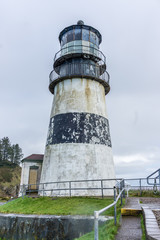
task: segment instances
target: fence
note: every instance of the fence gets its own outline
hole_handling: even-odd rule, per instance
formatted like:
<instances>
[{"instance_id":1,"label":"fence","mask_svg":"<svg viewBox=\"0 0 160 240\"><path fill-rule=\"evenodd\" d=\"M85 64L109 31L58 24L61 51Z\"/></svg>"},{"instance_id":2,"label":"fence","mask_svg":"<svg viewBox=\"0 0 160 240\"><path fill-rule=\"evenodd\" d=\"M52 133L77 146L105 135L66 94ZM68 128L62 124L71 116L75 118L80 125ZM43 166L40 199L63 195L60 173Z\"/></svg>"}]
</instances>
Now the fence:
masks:
<instances>
[{"instance_id":1,"label":"fence","mask_svg":"<svg viewBox=\"0 0 160 240\"><path fill-rule=\"evenodd\" d=\"M98 179L94 180L83 180L69 181L51 182L36 184L24 184L20 186L20 190L19 195L23 197L27 194L29 195L33 193L37 193L42 196L74 196L101 196L102 198L109 195L113 196L114 195L114 191L113 187L116 185L118 190L119 188L119 182L123 179Z\"/></svg>"},{"instance_id":2,"label":"fence","mask_svg":"<svg viewBox=\"0 0 160 240\"><path fill-rule=\"evenodd\" d=\"M159 183L156 183L155 185L155 178L149 178L150 183L148 183L148 178L131 178L129 179L125 179L125 186L128 193L131 190L138 190L140 192L140 196L141 196L143 191L147 190L151 190L156 191L158 190L158 184L160 187Z\"/></svg>"}]
</instances>

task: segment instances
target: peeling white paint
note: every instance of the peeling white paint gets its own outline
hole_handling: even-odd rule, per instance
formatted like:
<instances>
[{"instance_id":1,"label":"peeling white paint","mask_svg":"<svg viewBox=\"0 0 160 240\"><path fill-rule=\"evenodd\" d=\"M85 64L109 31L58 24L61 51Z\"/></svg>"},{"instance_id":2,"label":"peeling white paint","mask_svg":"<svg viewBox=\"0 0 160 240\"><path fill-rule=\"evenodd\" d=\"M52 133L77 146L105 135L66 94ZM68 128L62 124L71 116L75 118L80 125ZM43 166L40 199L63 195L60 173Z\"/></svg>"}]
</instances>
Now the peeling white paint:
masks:
<instances>
[{"instance_id":1,"label":"peeling white paint","mask_svg":"<svg viewBox=\"0 0 160 240\"><path fill-rule=\"evenodd\" d=\"M101 179L115 179L115 172L111 147L101 144L94 144L96 139L92 139L93 143L85 144L87 143L73 143L53 144L46 146L46 148L43 163L41 178L41 183L60 181L88 180ZM51 118L59 114L74 112L79 113L92 113L107 118L105 95L105 91L103 85L96 81L90 79L74 78L65 80L57 84L54 90L54 98L51 113ZM97 196L101 195L101 191L93 190L89 190L87 191L73 191L72 195L90 196L92 195ZM100 183L94 182L89 182L88 184L80 183L79 184L75 183L74 187L100 187ZM69 190L60 192L50 191L39 194L58 196L59 195L69 195ZM68 188L68 183L64 184L62 184L45 185L45 189L60 188ZM112 188L116 181L107 181L103 186ZM113 190L105 190L103 194L113 195Z\"/></svg>"},{"instance_id":2,"label":"peeling white paint","mask_svg":"<svg viewBox=\"0 0 160 240\"><path fill-rule=\"evenodd\" d=\"M104 145L92 144L69 143L65 144L48 145L46 148L45 156L43 164L41 179L42 183L48 182L59 181L84 180L101 179L114 179L115 177L114 167L112 153L112 149L109 147ZM101 195L99 191L92 190L90 191L75 191L73 195ZM108 187L112 187L115 183L114 181L107 181L104 185ZM88 184L94 187L101 183L96 183L91 182ZM107 192L107 195L113 195L113 190ZM89 185L80 183L81 187ZM53 196L54 195L59 195L59 192L54 192ZM49 190L52 185L48 185ZM62 188L62 184L58 186ZM68 191L64 192L68 195ZM76 184L77 188L80 185ZM51 187L55 188L55 185ZM66 187L65 184L63 187ZM50 195L50 192L47 193Z\"/></svg>"},{"instance_id":3,"label":"peeling white paint","mask_svg":"<svg viewBox=\"0 0 160 240\"><path fill-rule=\"evenodd\" d=\"M105 99L105 91L103 85L96 81L87 79L77 78L73 78L75 79L68 79L61 82L56 85L54 91L54 97L51 114L51 117L58 114L70 112L85 112L97 114L103 116L107 118L106 106Z\"/></svg>"}]
</instances>

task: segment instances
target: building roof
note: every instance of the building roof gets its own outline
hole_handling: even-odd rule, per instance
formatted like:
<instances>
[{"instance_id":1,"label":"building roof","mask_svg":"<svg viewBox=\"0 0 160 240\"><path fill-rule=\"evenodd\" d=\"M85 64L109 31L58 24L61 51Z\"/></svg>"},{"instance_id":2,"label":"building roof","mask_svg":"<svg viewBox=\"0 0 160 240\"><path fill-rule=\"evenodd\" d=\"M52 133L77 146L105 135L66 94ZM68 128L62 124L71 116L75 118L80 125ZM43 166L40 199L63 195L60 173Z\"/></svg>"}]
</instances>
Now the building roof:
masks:
<instances>
[{"instance_id":1,"label":"building roof","mask_svg":"<svg viewBox=\"0 0 160 240\"><path fill-rule=\"evenodd\" d=\"M22 162L27 161L32 161L30 162L34 161L32 162L36 161L35 162L39 161L42 162L43 160L44 155L42 154L33 154L29 156L23 159L22 158Z\"/></svg>"},{"instance_id":2,"label":"building roof","mask_svg":"<svg viewBox=\"0 0 160 240\"><path fill-rule=\"evenodd\" d=\"M82 25L78 24L76 25L72 25L65 28L60 32L59 36L59 40L61 43L62 36L67 32L70 30L77 29L85 29L93 32L98 36L99 40L99 45L102 41L102 36L99 31L91 26L86 25Z\"/></svg>"}]
</instances>

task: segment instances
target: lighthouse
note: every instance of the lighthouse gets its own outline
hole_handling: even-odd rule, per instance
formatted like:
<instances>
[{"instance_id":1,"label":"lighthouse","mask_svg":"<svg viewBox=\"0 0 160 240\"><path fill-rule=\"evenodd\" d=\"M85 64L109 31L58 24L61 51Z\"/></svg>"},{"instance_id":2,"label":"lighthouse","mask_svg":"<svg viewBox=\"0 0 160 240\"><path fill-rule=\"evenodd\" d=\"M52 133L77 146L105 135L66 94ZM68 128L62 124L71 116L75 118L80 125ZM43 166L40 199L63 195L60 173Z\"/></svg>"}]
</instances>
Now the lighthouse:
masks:
<instances>
[{"instance_id":1,"label":"lighthouse","mask_svg":"<svg viewBox=\"0 0 160 240\"><path fill-rule=\"evenodd\" d=\"M83 180L111 179L115 179L115 173L113 160L111 139L110 134L108 117L106 107L105 95L110 91L109 79L109 75L106 69L106 58L99 48L102 38L100 32L91 26L85 25L83 21L78 21L77 24L65 28L59 33L60 50L55 54L53 66L53 70L50 74L49 90L54 95L50 118L47 138L40 183L55 182L61 182L61 186L57 185L61 188L65 187L65 181L81 181L75 185L83 187L85 183L90 187L96 188L98 183L94 181L82 183ZM72 195L99 195L98 191L94 190L87 190L83 191L74 191ZM113 187L115 181L106 181L106 187ZM54 195L61 193L55 191ZM50 195L49 190L45 195ZM65 195L67 191L63 190ZM47 183L45 187L47 190Z\"/></svg>"}]
</instances>

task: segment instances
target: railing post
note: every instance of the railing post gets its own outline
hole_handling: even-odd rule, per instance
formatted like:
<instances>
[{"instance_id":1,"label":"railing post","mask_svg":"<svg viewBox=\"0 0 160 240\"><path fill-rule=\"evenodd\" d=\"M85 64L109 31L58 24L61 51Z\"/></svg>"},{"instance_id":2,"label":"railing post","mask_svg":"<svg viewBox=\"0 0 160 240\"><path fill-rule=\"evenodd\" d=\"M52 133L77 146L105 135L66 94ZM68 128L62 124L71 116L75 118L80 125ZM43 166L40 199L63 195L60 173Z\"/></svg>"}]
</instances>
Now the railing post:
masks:
<instances>
[{"instance_id":1,"label":"railing post","mask_svg":"<svg viewBox=\"0 0 160 240\"><path fill-rule=\"evenodd\" d=\"M69 183L69 194L71 198L71 180Z\"/></svg>"},{"instance_id":2,"label":"railing post","mask_svg":"<svg viewBox=\"0 0 160 240\"><path fill-rule=\"evenodd\" d=\"M43 198L44 196L44 182L42 186L43 186Z\"/></svg>"},{"instance_id":3,"label":"railing post","mask_svg":"<svg viewBox=\"0 0 160 240\"><path fill-rule=\"evenodd\" d=\"M129 190L130 190L128 185L127 188L127 198L129 195Z\"/></svg>"},{"instance_id":4,"label":"railing post","mask_svg":"<svg viewBox=\"0 0 160 240\"><path fill-rule=\"evenodd\" d=\"M24 183L22 186L22 200L24 197L24 192L23 194L24 188Z\"/></svg>"},{"instance_id":5,"label":"railing post","mask_svg":"<svg viewBox=\"0 0 160 240\"><path fill-rule=\"evenodd\" d=\"M122 183L124 182L120 182L120 193L122 191L123 185ZM122 207L122 202L123 192L121 195L121 205Z\"/></svg>"},{"instance_id":6,"label":"railing post","mask_svg":"<svg viewBox=\"0 0 160 240\"><path fill-rule=\"evenodd\" d=\"M103 180L101 180L101 187L102 199L104 195L103 194Z\"/></svg>"},{"instance_id":7,"label":"railing post","mask_svg":"<svg viewBox=\"0 0 160 240\"><path fill-rule=\"evenodd\" d=\"M23 184L23 188L24 192L23 191L23 196L26 196L26 188L25 184Z\"/></svg>"},{"instance_id":8,"label":"railing post","mask_svg":"<svg viewBox=\"0 0 160 240\"><path fill-rule=\"evenodd\" d=\"M159 192L160 190L160 168L158 171L159 176L158 174L159 184Z\"/></svg>"},{"instance_id":9,"label":"railing post","mask_svg":"<svg viewBox=\"0 0 160 240\"><path fill-rule=\"evenodd\" d=\"M28 197L29 196L30 198L30 191L31 185L29 185Z\"/></svg>"},{"instance_id":10,"label":"railing post","mask_svg":"<svg viewBox=\"0 0 160 240\"><path fill-rule=\"evenodd\" d=\"M125 188L125 180L123 178L123 184L122 188ZM125 189L122 194L123 194L123 198L127 197L126 196L125 191Z\"/></svg>"},{"instance_id":11,"label":"railing post","mask_svg":"<svg viewBox=\"0 0 160 240\"><path fill-rule=\"evenodd\" d=\"M94 240L98 240L99 238L99 237L98 234L99 236L98 231L98 219L99 215L97 211L94 211Z\"/></svg>"},{"instance_id":12,"label":"railing post","mask_svg":"<svg viewBox=\"0 0 160 240\"><path fill-rule=\"evenodd\" d=\"M142 196L142 192L141 185L141 178L139 179L140 189L140 196Z\"/></svg>"},{"instance_id":13,"label":"railing post","mask_svg":"<svg viewBox=\"0 0 160 240\"><path fill-rule=\"evenodd\" d=\"M114 206L114 222L116 226L116 221L117 223L116 218L116 214L117 216L116 211L116 203ZM116 201L116 187L114 185L114 201Z\"/></svg>"}]
</instances>

